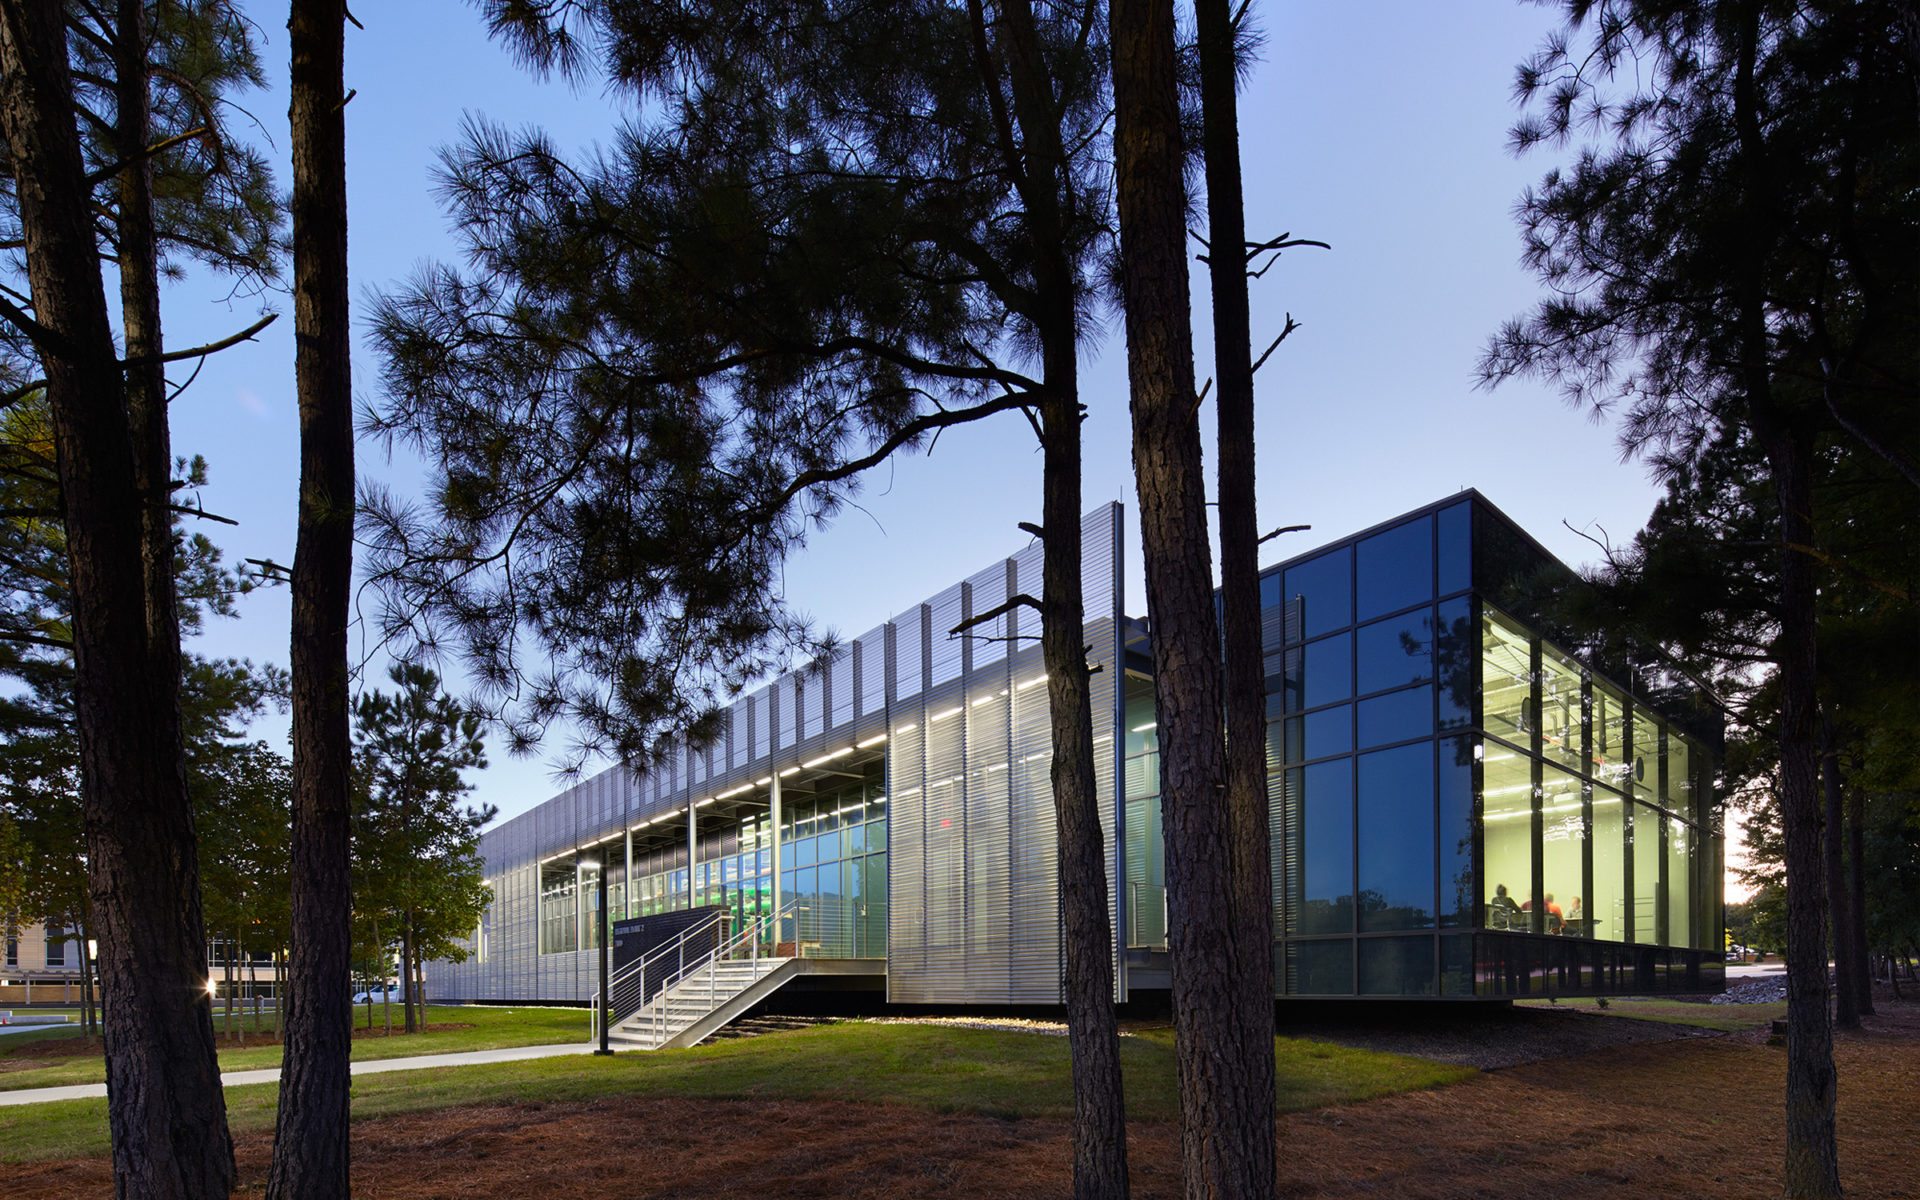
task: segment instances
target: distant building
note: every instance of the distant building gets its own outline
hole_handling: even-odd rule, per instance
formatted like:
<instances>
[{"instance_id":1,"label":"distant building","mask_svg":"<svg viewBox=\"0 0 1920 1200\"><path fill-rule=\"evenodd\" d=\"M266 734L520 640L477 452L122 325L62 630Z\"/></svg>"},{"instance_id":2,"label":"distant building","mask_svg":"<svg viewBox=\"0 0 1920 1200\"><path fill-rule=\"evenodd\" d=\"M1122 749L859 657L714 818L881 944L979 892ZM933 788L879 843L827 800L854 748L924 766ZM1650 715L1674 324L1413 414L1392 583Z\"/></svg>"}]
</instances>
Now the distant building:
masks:
<instances>
[{"instance_id":1,"label":"distant building","mask_svg":"<svg viewBox=\"0 0 1920 1200\"><path fill-rule=\"evenodd\" d=\"M81 928L53 924L18 922L5 924L4 958L0 960L0 1008L8 1004L79 1002L81 994L86 933ZM270 948L236 950L229 941L215 939L208 942L207 978L215 983L215 996L227 995L228 954L234 954L232 991L237 998L270 997L275 994L276 969ZM100 987L95 970L95 987Z\"/></svg>"},{"instance_id":2,"label":"distant building","mask_svg":"<svg viewBox=\"0 0 1920 1200\"><path fill-rule=\"evenodd\" d=\"M1478 494L1468 491L1262 571L1275 893L1276 996L1468 999L1720 990L1723 840L1714 785L1719 730L1685 699L1650 700L1628 671L1596 664L1547 631L1573 574ZM957 639L948 631L1016 594L1041 590L1037 544L953 586L851 642L830 662L781 677L733 704L714 743L676 748L656 770L609 769L484 834L481 846L494 896L464 962L430 964L427 991L433 999L587 1001L596 990L598 938L611 922L707 906L730 915L733 930L778 910L782 919L752 946L818 987L879 986L895 1004L1057 1004L1062 970L1047 708L1035 613L1019 607ZM1125 616L1119 506L1107 505L1085 518L1086 616L1119 1001L1167 988L1164 876L1149 620ZM609 913L595 908L603 870Z\"/></svg>"}]
</instances>

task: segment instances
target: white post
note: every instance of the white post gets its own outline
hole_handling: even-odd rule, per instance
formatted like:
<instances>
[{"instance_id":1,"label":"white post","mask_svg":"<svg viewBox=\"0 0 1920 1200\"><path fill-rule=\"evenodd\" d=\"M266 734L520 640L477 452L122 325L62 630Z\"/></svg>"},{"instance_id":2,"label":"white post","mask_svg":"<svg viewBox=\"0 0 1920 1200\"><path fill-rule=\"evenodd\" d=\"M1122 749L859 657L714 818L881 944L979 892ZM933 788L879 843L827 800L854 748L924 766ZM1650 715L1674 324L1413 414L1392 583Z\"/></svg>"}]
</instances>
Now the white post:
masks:
<instances>
[{"instance_id":1,"label":"white post","mask_svg":"<svg viewBox=\"0 0 1920 1200\"><path fill-rule=\"evenodd\" d=\"M690 794L687 804L688 836L688 909L696 907L697 884L696 879L697 857L697 816L695 802Z\"/></svg>"},{"instance_id":2,"label":"white post","mask_svg":"<svg viewBox=\"0 0 1920 1200\"><path fill-rule=\"evenodd\" d=\"M625 867L623 889L623 919L631 917L637 908L637 891L634 874L633 863L632 831L630 827L624 833Z\"/></svg>"},{"instance_id":3,"label":"white post","mask_svg":"<svg viewBox=\"0 0 1920 1200\"><path fill-rule=\"evenodd\" d=\"M778 954L781 924L779 915L782 907L782 796L781 779L776 767L771 781L770 821L772 832L771 875L771 908L770 913L774 954Z\"/></svg>"}]
</instances>

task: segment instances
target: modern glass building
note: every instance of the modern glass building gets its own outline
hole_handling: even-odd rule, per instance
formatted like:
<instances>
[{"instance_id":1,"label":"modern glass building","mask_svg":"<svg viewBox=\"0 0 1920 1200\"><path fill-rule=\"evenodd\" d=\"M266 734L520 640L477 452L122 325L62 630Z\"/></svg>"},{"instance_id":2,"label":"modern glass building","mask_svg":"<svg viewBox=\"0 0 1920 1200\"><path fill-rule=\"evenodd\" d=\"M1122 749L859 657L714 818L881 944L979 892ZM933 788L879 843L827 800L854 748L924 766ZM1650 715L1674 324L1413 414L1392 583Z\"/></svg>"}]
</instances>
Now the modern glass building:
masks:
<instances>
[{"instance_id":1,"label":"modern glass building","mask_svg":"<svg viewBox=\"0 0 1920 1200\"><path fill-rule=\"evenodd\" d=\"M1549 631L1573 575L1476 493L1467 492L1266 570L1262 575L1275 900L1276 996L1467 998L1718 990L1721 985L1721 827L1713 787L1718 735L1682 697L1656 703ZM908 609L827 660L775 680L732 705L714 742L676 746L656 768L608 770L486 833L481 843L494 896L464 962L430 966L429 994L466 1000L588 1000L596 986L598 938L618 919L714 905L748 918L787 908L782 951L829 965L833 986L881 987L895 1004L1057 1004L1063 968L1047 716L1036 614L1019 607L956 638L949 631L1040 583L1037 544ZM1167 987L1166 920L1149 620L1123 615L1120 507L1109 504L1085 518L1087 622L1099 793L1106 828L1118 1001ZM609 912L597 911L602 871Z\"/></svg>"}]
</instances>

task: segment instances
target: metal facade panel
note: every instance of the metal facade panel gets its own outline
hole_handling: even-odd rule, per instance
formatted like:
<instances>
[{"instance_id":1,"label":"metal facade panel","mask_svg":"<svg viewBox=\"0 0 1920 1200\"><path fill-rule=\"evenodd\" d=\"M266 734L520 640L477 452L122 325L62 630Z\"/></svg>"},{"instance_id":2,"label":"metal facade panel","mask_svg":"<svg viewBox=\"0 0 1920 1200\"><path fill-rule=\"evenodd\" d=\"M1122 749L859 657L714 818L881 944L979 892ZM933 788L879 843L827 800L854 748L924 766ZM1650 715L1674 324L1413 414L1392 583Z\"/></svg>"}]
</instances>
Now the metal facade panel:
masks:
<instances>
[{"instance_id":1,"label":"metal facade panel","mask_svg":"<svg viewBox=\"0 0 1920 1200\"><path fill-rule=\"evenodd\" d=\"M588 999L596 974L595 950L538 954L540 864L621 834L628 824L686 810L688 804L844 739L887 730L889 803L889 995L902 1002L1051 1003L1060 1000L1061 944L1049 718L1035 612L1018 608L960 638L948 634L961 621L999 606L1014 592L1041 593L1041 551L1037 542L866 634L800 679L790 673L737 701L712 746L669 745L645 771L612 768L484 834L482 852L494 897L486 923L486 950L459 964L429 964L429 993L453 999ZM1095 709L1096 768L1116 933L1123 929L1121 819L1116 791L1120 748L1120 509L1108 504L1083 521L1087 625ZM685 839L635 855L685 866Z\"/></svg>"},{"instance_id":2,"label":"metal facade panel","mask_svg":"<svg viewBox=\"0 0 1920 1200\"><path fill-rule=\"evenodd\" d=\"M889 998L901 1003L1057 1003L1061 998L1061 942L1056 823L1051 784L1051 725L1035 616L1020 610L972 630L974 637L949 639L945 635L963 620L1000 606L1012 591L1040 593L1041 553L1036 545L939 595L896 627L903 670L919 650L932 683L920 704L896 706L891 740ZM1084 522L1087 632L1095 724L1096 784L1108 854L1108 897L1116 933L1122 928L1118 880L1125 873L1117 785L1120 750L1120 526L1118 505L1095 510Z\"/></svg>"}]
</instances>

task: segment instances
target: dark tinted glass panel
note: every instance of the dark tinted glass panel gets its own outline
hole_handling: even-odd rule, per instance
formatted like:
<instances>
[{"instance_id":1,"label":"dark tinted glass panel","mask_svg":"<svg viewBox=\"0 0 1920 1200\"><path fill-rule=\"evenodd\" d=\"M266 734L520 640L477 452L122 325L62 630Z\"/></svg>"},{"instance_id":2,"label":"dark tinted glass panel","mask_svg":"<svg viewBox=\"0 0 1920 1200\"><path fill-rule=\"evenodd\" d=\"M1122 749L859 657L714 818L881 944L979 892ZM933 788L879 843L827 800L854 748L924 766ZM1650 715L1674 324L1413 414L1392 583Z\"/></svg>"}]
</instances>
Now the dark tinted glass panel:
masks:
<instances>
[{"instance_id":1,"label":"dark tinted glass panel","mask_svg":"<svg viewBox=\"0 0 1920 1200\"><path fill-rule=\"evenodd\" d=\"M1260 602L1263 609L1277 607L1282 601L1282 578L1278 570L1264 575L1260 579Z\"/></svg>"},{"instance_id":2,"label":"dark tinted glass panel","mask_svg":"<svg viewBox=\"0 0 1920 1200\"><path fill-rule=\"evenodd\" d=\"M1474 962L1473 945L1474 939L1470 936L1444 937L1440 939L1441 967L1441 991L1443 995L1460 996L1472 995L1474 990Z\"/></svg>"},{"instance_id":3,"label":"dark tinted glass panel","mask_svg":"<svg viewBox=\"0 0 1920 1200\"><path fill-rule=\"evenodd\" d=\"M1353 677L1350 635L1343 634L1311 643L1288 652L1288 702L1290 711L1299 711L1350 698L1353 693Z\"/></svg>"},{"instance_id":4,"label":"dark tinted glass panel","mask_svg":"<svg viewBox=\"0 0 1920 1200\"><path fill-rule=\"evenodd\" d=\"M1286 814L1292 826L1290 842L1299 857L1291 866L1292 901L1290 905L1292 932L1302 934L1350 932L1352 928L1353 774L1351 759L1339 759L1289 771L1290 802Z\"/></svg>"},{"instance_id":5,"label":"dark tinted glass panel","mask_svg":"<svg viewBox=\"0 0 1920 1200\"><path fill-rule=\"evenodd\" d=\"M1431 598L1433 594L1433 528L1431 517L1425 517L1370 537L1358 544L1356 567L1357 593L1355 606L1357 619L1362 620L1398 610Z\"/></svg>"},{"instance_id":6,"label":"dark tinted glass panel","mask_svg":"<svg viewBox=\"0 0 1920 1200\"><path fill-rule=\"evenodd\" d=\"M1357 692L1361 695L1430 680L1433 675L1434 642L1432 609L1422 609L1361 627L1357 632Z\"/></svg>"},{"instance_id":7,"label":"dark tinted glass panel","mask_svg":"<svg viewBox=\"0 0 1920 1200\"><path fill-rule=\"evenodd\" d=\"M1359 703L1359 745L1361 749L1431 734L1433 730L1433 688L1420 687L1373 698Z\"/></svg>"},{"instance_id":8,"label":"dark tinted glass panel","mask_svg":"<svg viewBox=\"0 0 1920 1200\"><path fill-rule=\"evenodd\" d=\"M1379 995L1414 996L1435 994L1435 945L1431 937L1365 939L1358 942L1359 993L1363 995Z\"/></svg>"},{"instance_id":9,"label":"dark tinted glass panel","mask_svg":"<svg viewBox=\"0 0 1920 1200\"><path fill-rule=\"evenodd\" d=\"M1477 649L1468 597L1458 597L1439 604L1435 646L1435 668L1438 686L1438 726L1441 730L1464 729L1472 725L1474 691L1473 672Z\"/></svg>"},{"instance_id":10,"label":"dark tinted glass panel","mask_svg":"<svg viewBox=\"0 0 1920 1200\"><path fill-rule=\"evenodd\" d=\"M1472 927L1475 890L1473 870L1474 813L1472 739L1462 737L1442 740L1439 745L1438 808L1439 918L1441 927Z\"/></svg>"},{"instance_id":11,"label":"dark tinted glass panel","mask_svg":"<svg viewBox=\"0 0 1920 1200\"><path fill-rule=\"evenodd\" d=\"M1300 629L1289 631L1292 636L1303 638L1345 627L1352 621L1351 554L1349 549L1343 548L1288 569L1285 574L1283 601L1298 608Z\"/></svg>"},{"instance_id":12,"label":"dark tinted glass panel","mask_svg":"<svg viewBox=\"0 0 1920 1200\"><path fill-rule=\"evenodd\" d=\"M1462 502L1437 514L1438 548L1437 570L1439 595L1444 596L1467 589L1470 585L1471 562L1470 558L1471 520L1470 503Z\"/></svg>"},{"instance_id":13,"label":"dark tinted glass panel","mask_svg":"<svg viewBox=\"0 0 1920 1200\"><path fill-rule=\"evenodd\" d=\"M1353 995L1353 943L1350 939L1320 942L1297 942L1289 944L1288 952L1291 992L1298 995Z\"/></svg>"},{"instance_id":14,"label":"dark tinted glass panel","mask_svg":"<svg viewBox=\"0 0 1920 1200\"><path fill-rule=\"evenodd\" d=\"M1432 743L1417 744L1360 756L1358 761L1359 865L1360 930L1367 931L1430 928L1434 925L1434 749Z\"/></svg>"},{"instance_id":15,"label":"dark tinted glass panel","mask_svg":"<svg viewBox=\"0 0 1920 1200\"><path fill-rule=\"evenodd\" d=\"M1286 722L1287 740L1287 761L1294 762L1310 760L1334 754L1349 753L1353 748L1351 706L1342 705L1300 717L1291 718Z\"/></svg>"}]
</instances>

